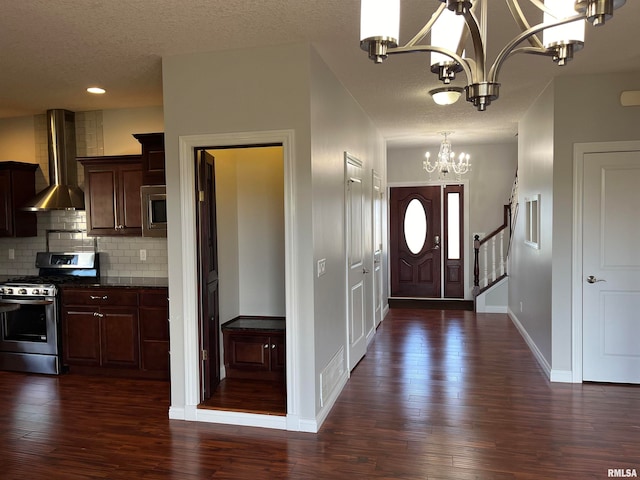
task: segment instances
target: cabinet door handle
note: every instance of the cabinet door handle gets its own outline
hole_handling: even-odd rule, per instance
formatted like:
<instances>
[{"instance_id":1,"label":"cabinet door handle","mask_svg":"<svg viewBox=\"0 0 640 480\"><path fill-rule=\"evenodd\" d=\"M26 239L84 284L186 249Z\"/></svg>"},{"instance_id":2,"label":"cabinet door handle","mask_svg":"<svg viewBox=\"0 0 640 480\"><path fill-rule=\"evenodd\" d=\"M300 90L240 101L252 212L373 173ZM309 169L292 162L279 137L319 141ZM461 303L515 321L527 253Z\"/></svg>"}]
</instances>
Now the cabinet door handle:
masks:
<instances>
[{"instance_id":1,"label":"cabinet door handle","mask_svg":"<svg viewBox=\"0 0 640 480\"><path fill-rule=\"evenodd\" d=\"M272 344L271 347L273 349L275 349L276 345L274 344Z\"/></svg>"},{"instance_id":2,"label":"cabinet door handle","mask_svg":"<svg viewBox=\"0 0 640 480\"><path fill-rule=\"evenodd\" d=\"M93 316L96 317L100 317L100 318L104 317L104 314L98 312L94 312Z\"/></svg>"},{"instance_id":3,"label":"cabinet door handle","mask_svg":"<svg viewBox=\"0 0 640 480\"><path fill-rule=\"evenodd\" d=\"M265 349L269 348L268 347L268 344L264 344L263 347Z\"/></svg>"},{"instance_id":4,"label":"cabinet door handle","mask_svg":"<svg viewBox=\"0 0 640 480\"><path fill-rule=\"evenodd\" d=\"M101 299L102 300L107 300L109 295L99 296L90 295L90 299L95 300Z\"/></svg>"}]
</instances>

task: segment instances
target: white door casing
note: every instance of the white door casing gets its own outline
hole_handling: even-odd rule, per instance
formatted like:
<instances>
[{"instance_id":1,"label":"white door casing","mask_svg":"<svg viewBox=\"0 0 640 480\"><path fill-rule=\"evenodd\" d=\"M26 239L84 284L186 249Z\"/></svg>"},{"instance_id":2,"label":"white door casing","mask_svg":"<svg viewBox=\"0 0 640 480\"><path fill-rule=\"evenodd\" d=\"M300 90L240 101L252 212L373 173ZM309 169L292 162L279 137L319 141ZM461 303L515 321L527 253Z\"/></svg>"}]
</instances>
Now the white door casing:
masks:
<instances>
[{"instance_id":1,"label":"white door casing","mask_svg":"<svg viewBox=\"0 0 640 480\"><path fill-rule=\"evenodd\" d=\"M365 261L365 249L364 206L364 189L362 173L362 162L345 151L345 213L347 288L347 339L348 343L347 358L350 372L366 353L366 292L365 277L368 272Z\"/></svg>"},{"instance_id":2,"label":"white door casing","mask_svg":"<svg viewBox=\"0 0 640 480\"><path fill-rule=\"evenodd\" d=\"M576 187L576 203L579 208L574 227L574 234L579 242L574 241L574 293L574 365L573 380L630 383L640 383L640 315L640 257L638 246L640 242L640 220L637 209L640 204L640 142L616 142L607 144L584 144L576 147L575 165Z\"/></svg>"}]
</instances>

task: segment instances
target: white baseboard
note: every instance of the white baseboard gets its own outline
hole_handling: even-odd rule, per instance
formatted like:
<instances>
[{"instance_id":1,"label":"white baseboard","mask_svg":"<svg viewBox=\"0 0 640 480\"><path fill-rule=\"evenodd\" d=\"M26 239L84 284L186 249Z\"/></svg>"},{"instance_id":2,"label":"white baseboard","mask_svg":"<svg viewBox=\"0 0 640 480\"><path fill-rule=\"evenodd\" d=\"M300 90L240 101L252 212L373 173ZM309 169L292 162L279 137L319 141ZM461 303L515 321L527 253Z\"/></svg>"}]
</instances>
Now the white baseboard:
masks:
<instances>
[{"instance_id":1,"label":"white baseboard","mask_svg":"<svg viewBox=\"0 0 640 480\"><path fill-rule=\"evenodd\" d=\"M315 425L308 423L307 428L316 428L313 430L301 430L308 432L316 433L326 419L347 382L349 377L348 371L345 371L341 376L331 393L316 416Z\"/></svg>"},{"instance_id":2,"label":"white baseboard","mask_svg":"<svg viewBox=\"0 0 640 480\"><path fill-rule=\"evenodd\" d=\"M558 370L552 369L550 377L551 382L566 383L582 383L580 382L574 382L573 375L572 371L568 370Z\"/></svg>"},{"instance_id":3,"label":"white baseboard","mask_svg":"<svg viewBox=\"0 0 640 480\"><path fill-rule=\"evenodd\" d=\"M508 309L507 313L534 355L534 356L544 371L547 377L551 379L551 367L540 351L535 343L512 310Z\"/></svg>"}]
</instances>

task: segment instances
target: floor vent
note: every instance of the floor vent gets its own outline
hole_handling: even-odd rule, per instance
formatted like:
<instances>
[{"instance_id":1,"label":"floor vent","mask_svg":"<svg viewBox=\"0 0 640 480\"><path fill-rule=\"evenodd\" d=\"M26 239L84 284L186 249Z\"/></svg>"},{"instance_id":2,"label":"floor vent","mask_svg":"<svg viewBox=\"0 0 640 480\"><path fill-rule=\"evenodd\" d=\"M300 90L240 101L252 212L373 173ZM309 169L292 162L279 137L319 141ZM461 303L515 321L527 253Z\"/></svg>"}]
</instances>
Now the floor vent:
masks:
<instances>
[{"instance_id":1,"label":"floor vent","mask_svg":"<svg viewBox=\"0 0 640 480\"><path fill-rule=\"evenodd\" d=\"M325 405L331 394L340 380L344 372L344 349L342 346L320 375L321 395L321 407Z\"/></svg>"}]
</instances>

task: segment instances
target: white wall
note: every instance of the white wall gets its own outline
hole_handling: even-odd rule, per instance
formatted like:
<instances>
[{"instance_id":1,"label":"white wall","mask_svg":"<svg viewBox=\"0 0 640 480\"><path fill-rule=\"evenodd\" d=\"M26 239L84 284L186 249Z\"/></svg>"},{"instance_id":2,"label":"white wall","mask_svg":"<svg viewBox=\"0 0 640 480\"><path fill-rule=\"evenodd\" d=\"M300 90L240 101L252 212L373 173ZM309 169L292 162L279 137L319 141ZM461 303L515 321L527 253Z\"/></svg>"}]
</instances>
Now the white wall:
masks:
<instances>
[{"instance_id":1,"label":"white wall","mask_svg":"<svg viewBox=\"0 0 640 480\"><path fill-rule=\"evenodd\" d=\"M453 137L451 139L454 151L462 151L471 154L472 170L463 177L468 180L468 188L465 192L469 200L469 240L474 232L489 233L503 224L504 205L508 204L516 172L518 155L516 142L501 144L467 144L457 143ZM388 149L387 172L387 180L389 184L418 184L429 180L429 175L421 168L425 153L428 149L435 156L440 145L419 147L396 147ZM466 253L466 265L469 272L471 287L473 282L473 242L469 241L469 249Z\"/></svg>"}]
</instances>

